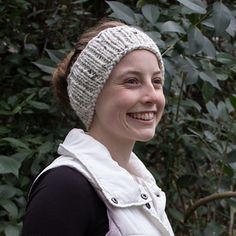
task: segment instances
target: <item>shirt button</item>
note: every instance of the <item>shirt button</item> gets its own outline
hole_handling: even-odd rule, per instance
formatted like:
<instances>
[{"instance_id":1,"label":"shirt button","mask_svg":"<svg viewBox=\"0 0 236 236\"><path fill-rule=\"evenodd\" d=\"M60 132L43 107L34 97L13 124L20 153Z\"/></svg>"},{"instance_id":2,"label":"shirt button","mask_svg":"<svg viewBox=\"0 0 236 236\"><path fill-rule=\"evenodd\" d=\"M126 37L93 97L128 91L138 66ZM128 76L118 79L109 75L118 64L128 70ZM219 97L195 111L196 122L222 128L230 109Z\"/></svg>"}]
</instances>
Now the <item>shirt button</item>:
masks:
<instances>
[{"instance_id":1,"label":"shirt button","mask_svg":"<svg viewBox=\"0 0 236 236\"><path fill-rule=\"evenodd\" d=\"M148 196L145 194L141 194L141 197L146 200L147 198L148 200Z\"/></svg>"},{"instance_id":2,"label":"shirt button","mask_svg":"<svg viewBox=\"0 0 236 236\"><path fill-rule=\"evenodd\" d=\"M148 209L152 208L150 207L152 206L148 203L145 204Z\"/></svg>"},{"instance_id":3,"label":"shirt button","mask_svg":"<svg viewBox=\"0 0 236 236\"><path fill-rule=\"evenodd\" d=\"M118 200L115 198L111 198L111 201L116 204L118 204Z\"/></svg>"}]
</instances>

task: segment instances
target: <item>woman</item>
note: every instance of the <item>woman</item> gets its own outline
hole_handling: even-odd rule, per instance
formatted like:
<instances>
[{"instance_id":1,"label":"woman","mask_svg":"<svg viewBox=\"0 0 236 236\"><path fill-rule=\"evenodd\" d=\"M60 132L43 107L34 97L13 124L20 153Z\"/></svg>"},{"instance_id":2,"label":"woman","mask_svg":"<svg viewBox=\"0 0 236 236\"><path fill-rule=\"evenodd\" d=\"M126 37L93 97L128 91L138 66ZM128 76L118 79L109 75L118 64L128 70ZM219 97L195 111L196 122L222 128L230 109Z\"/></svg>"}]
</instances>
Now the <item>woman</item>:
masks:
<instances>
[{"instance_id":1,"label":"woman","mask_svg":"<svg viewBox=\"0 0 236 236\"><path fill-rule=\"evenodd\" d=\"M32 187L23 226L23 235L67 235L90 236L105 235L117 236L140 235L147 236L174 235L165 212L165 194L156 186L154 178L132 151L135 141L147 141L154 136L156 126L161 118L165 103L165 98L163 94L164 70L162 58L158 48L151 38L141 31L117 21L111 21L101 24L83 35L77 45L75 51L66 58L58 67L53 77L53 83L61 101L69 103L85 126L87 132L77 129L70 131L65 140L59 147L58 152L60 156L38 176Z\"/></svg>"}]
</instances>

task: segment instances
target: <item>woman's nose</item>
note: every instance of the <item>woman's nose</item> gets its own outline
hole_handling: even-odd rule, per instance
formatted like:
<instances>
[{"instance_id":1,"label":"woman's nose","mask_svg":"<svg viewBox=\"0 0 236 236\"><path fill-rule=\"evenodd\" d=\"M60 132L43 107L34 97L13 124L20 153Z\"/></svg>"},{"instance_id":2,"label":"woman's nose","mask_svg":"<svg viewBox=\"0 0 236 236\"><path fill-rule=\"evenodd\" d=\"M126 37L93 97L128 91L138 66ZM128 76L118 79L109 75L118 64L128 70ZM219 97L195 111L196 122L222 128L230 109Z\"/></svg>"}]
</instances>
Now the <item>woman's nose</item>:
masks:
<instances>
[{"instance_id":1,"label":"woman's nose","mask_svg":"<svg viewBox=\"0 0 236 236\"><path fill-rule=\"evenodd\" d=\"M153 104L156 103L158 95L158 91L153 87L153 85L151 86L145 86L144 91L143 89L142 99L143 103L149 103Z\"/></svg>"}]
</instances>

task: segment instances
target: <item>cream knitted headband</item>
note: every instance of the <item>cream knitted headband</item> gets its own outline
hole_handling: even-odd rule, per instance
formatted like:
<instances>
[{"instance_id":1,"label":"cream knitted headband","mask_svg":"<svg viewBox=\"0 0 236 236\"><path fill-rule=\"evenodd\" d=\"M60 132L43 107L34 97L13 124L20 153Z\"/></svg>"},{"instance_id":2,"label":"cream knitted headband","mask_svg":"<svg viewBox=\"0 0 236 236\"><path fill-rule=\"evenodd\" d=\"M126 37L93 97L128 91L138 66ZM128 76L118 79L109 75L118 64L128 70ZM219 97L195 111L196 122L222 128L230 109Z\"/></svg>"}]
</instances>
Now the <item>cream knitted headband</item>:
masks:
<instances>
[{"instance_id":1,"label":"cream knitted headband","mask_svg":"<svg viewBox=\"0 0 236 236\"><path fill-rule=\"evenodd\" d=\"M100 32L97 36L90 40L73 65L67 78L68 84L67 88L71 106L84 124L87 130L89 129L94 115L96 102L97 98L106 82L111 72L117 63L128 53L137 49L145 49L154 53L158 60L160 68L164 77L164 68L161 54L155 42L147 35L143 32L133 27L123 25L125 26L119 26L106 29Z\"/></svg>"}]
</instances>

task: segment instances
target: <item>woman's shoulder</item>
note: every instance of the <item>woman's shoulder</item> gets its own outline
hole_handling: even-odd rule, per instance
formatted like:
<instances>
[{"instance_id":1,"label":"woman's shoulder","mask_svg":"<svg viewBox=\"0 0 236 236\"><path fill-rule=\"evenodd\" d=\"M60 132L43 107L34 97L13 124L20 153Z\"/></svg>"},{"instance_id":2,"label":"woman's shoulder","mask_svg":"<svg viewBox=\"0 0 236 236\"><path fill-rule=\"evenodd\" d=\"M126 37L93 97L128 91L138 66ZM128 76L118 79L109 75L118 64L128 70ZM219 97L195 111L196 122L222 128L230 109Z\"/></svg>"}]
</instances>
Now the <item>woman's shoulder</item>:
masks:
<instances>
[{"instance_id":1,"label":"woman's shoulder","mask_svg":"<svg viewBox=\"0 0 236 236\"><path fill-rule=\"evenodd\" d=\"M39 191L44 192L48 194L59 195L63 194L65 199L67 197L71 199L71 197L81 198L85 199L90 196L90 198L98 198L97 194L92 186L86 178L80 172L73 168L66 166L62 166L47 170L41 175L34 184L29 198L33 198L35 194L39 194Z\"/></svg>"},{"instance_id":2,"label":"woman's shoulder","mask_svg":"<svg viewBox=\"0 0 236 236\"><path fill-rule=\"evenodd\" d=\"M38 178L33 187L29 199L23 225L23 235L31 235L27 233L33 231L43 234L51 229L50 235L100 235L99 232L108 232L108 219L105 205L99 197L94 189L87 179L78 171L70 167L65 166L61 166L46 171ZM55 231L55 225L57 226Z\"/></svg>"},{"instance_id":3,"label":"woman's shoulder","mask_svg":"<svg viewBox=\"0 0 236 236\"><path fill-rule=\"evenodd\" d=\"M37 180L36 185L39 183L43 182L48 184L52 184L54 186L58 186L62 187L64 186L66 188L71 186L78 185L81 187L89 185L89 183L87 179L79 172L75 169L67 166L58 166L60 167L53 168L48 170L41 175Z\"/></svg>"}]
</instances>

